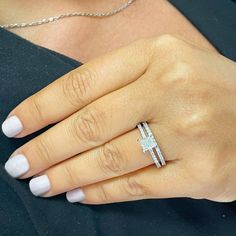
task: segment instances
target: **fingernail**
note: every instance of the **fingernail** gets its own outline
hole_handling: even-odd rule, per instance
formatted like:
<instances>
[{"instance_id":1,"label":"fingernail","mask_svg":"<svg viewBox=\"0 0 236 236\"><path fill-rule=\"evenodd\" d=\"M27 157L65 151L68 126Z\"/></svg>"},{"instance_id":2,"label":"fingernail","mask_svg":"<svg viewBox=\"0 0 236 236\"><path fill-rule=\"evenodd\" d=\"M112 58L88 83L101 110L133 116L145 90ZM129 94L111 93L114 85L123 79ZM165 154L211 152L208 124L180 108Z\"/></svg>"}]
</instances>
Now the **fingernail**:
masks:
<instances>
[{"instance_id":1,"label":"fingernail","mask_svg":"<svg viewBox=\"0 0 236 236\"><path fill-rule=\"evenodd\" d=\"M85 195L83 191L79 188L75 189L66 193L66 197L69 202L71 203L80 202L84 200L85 199Z\"/></svg>"},{"instance_id":2,"label":"fingernail","mask_svg":"<svg viewBox=\"0 0 236 236\"><path fill-rule=\"evenodd\" d=\"M29 183L30 191L31 189L32 194L36 196L40 196L49 191L51 187L51 185L49 179L47 175L41 175L43 176L36 177L32 179L31 180Z\"/></svg>"},{"instance_id":3,"label":"fingernail","mask_svg":"<svg viewBox=\"0 0 236 236\"><path fill-rule=\"evenodd\" d=\"M11 137L13 137L20 133L23 129L23 126L20 120L17 116L12 116L8 118L2 123L2 131L6 136L10 138Z\"/></svg>"},{"instance_id":4,"label":"fingernail","mask_svg":"<svg viewBox=\"0 0 236 236\"><path fill-rule=\"evenodd\" d=\"M27 159L24 155L20 154L17 155L12 157L5 163L5 170L6 170L8 174L14 178L16 178L26 173L29 169L29 164Z\"/></svg>"}]
</instances>

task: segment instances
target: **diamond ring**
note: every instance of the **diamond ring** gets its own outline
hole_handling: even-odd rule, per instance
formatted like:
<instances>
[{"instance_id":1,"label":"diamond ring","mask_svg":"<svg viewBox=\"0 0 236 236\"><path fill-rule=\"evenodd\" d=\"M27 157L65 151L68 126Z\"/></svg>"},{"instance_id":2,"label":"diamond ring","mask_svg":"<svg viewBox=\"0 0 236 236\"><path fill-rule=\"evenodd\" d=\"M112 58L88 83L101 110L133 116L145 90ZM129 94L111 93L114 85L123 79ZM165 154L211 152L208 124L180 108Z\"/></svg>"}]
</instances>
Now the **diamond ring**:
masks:
<instances>
[{"instance_id":1,"label":"diamond ring","mask_svg":"<svg viewBox=\"0 0 236 236\"><path fill-rule=\"evenodd\" d=\"M142 137L139 141L141 146L144 153L148 151L149 151L151 155L154 162L158 168L163 167L161 166L166 165L166 163L161 151L155 138L152 132L147 123L148 122L142 122L137 125ZM158 158L159 156L159 160Z\"/></svg>"}]
</instances>

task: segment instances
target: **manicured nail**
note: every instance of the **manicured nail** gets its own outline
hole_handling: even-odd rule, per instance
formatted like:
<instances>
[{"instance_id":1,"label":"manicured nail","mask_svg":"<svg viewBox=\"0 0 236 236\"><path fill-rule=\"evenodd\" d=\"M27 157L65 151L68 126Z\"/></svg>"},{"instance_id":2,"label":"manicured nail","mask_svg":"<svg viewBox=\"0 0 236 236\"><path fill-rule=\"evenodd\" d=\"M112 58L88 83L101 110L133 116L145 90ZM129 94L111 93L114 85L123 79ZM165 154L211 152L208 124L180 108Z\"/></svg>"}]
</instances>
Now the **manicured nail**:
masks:
<instances>
[{"instance_id":1,"label":"manicured nail","mask_svg":"<svg viewBox=\"0 0 236 236\"><path fill-rule=\"evenodd\" d=\"M8 118L3 122L2 127L2 131L6 136L10 138L10 137L14 137L18 134L23 130L23 126L20 120L17 116L12 116Z\"/></svg>"},{"instance_id":2,"label":"manicured nail","mask_svg":"<svg viewBox=\"0 0 236 236\"><path fill-rule=\"evenodd\" d=\"M32 179L31 180L29 184L30 189L33 195L34 194L36 196L40 196L49 191L51 187L51 185L49 179L47 175L41 175L43 176L36 177Z\"/></svg>"},{"instance_id":3,"label":"manicured nail","mask_svg":"<svg viewBox=\"0 0 236 236\"><path fill-rule=\"evenodd\" d=\"M12 157L5 163L5 170L6 170L8 174L14 178L16 178L26 173L29 169L29 164L27 159L24 155L20 154L17 155Z\"/></svg>"},{"instance_id":4,"label":"manicured nail","mask_svg":"<svg viewBox=\"0 0 236 236\"><path fill-rule=\"evenodd\" d=\"M85 199L85 195L83 191L79 188L75 189L66 193L66 197L69 202L71 203L80 202L84 200Z\"/></svg>"}]
</instances>

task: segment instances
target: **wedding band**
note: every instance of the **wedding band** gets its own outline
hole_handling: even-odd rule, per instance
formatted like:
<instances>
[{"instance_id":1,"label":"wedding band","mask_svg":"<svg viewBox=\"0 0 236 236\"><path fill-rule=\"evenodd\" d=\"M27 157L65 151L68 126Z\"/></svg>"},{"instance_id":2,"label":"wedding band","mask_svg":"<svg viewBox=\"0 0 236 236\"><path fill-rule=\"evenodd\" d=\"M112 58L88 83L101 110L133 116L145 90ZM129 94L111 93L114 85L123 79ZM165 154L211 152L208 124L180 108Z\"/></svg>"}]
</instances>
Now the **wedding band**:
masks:
<instances>
[{"instance_id":1,"label":"wedding band","mask_svg":"<svg viewBox=\"0 0 236 236\"><path fill-rule=\"evenodd\" d=\"M166 163L164 157L156 140L150 128L147 123L148 122L142 122L137 125L137 126L141 134L141 138L142 137L139 141L140 144L144 153L148 151L149 151L156 166L159 168L165 165L166 165Z\"/></svg>"}]
</instances>

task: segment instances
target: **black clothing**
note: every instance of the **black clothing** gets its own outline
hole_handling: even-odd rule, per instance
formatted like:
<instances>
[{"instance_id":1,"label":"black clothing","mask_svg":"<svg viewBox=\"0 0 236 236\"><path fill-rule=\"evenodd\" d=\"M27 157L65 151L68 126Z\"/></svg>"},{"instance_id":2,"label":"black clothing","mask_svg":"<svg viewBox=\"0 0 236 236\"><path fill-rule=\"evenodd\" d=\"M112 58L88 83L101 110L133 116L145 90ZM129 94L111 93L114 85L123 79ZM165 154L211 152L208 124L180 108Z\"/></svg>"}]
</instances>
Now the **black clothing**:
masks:
<instances>
[{"instance_id":1,"label":"black clothing","mask_svg":"<svg viewBox=\"0 0 236 236\"><path fill-rule=\"evenodd\" d=\"M8 139L0 132L0 236L36 235L45 236L68 236L78 235L87 236L95 236L99 235L110 236L168 235L205 236L232 236L236 235L236 202L228 203L217 203L204 200L183 199L147 200L134 202L95 206L68 203L63 195L47 199L34 197L30 192L28 186L28 180L20 181L10 178L4 170L4 163L15 149L42 132L42 130L28 137L20 139ZM80 65L80 63L65 56L33 44L0 28L0 122L2 123L8 114L18 103L66 73ZM229 58L236 60L236 3L229 0L172 0L171 2L185 14L220 52Z\"/></svg>"}]
</instances>

